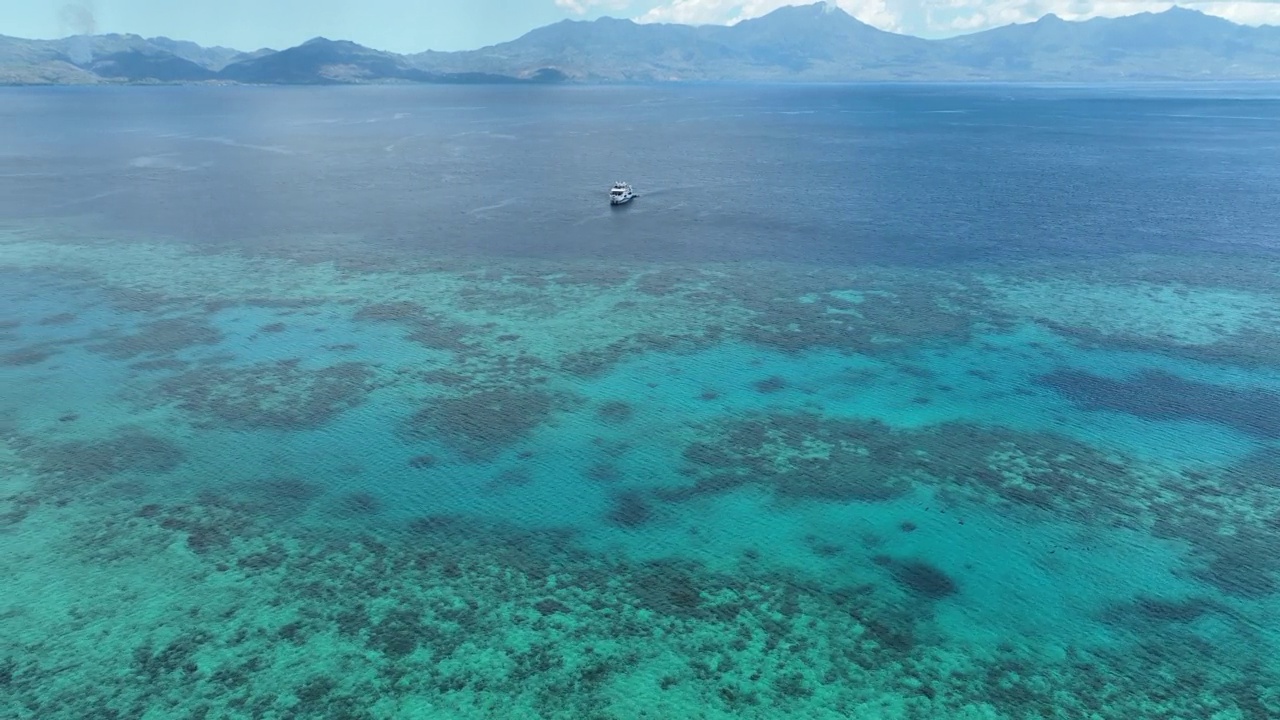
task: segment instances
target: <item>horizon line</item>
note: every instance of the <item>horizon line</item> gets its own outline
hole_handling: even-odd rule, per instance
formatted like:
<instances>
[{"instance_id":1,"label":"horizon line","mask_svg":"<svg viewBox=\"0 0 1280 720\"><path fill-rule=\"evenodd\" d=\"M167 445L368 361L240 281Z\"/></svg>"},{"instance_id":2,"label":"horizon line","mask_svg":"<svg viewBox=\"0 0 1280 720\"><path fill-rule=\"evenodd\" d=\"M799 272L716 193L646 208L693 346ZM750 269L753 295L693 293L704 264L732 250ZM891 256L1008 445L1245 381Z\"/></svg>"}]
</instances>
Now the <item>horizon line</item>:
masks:
<instances>
[{"instance_id":1,"label":"horizon line","mask_svg":"<svg viewBox=\"0 0 1280 720\"><path fill-rule=\"evenodd\" d=\"M937 42L979 34L1005 28L1033 25L1051 18L1070 24L1083 24L1097 20L1117 20L1148 15L1160 15L1176 11L1189 12L1226 22L1239 27L1280 29L1280 25L1262 24L1250 25L1175 3L1169 8L1159 11L1146 10L1125 15L1109 16L1096 16L1080 19L1067 19L1053 12L1048 12L1033 20L1021 23L1013 22L987 28L937 37L927 37L882 29L860 19L855 15L826 0L819 0L810 3L786 5L760 16L729 23L710 23L642 22L637 18L603 15L593 19L567 18L534 27L510 39L469 49L455 50L435 50L431 49L403 52L384 50L354 40L317 35L297 43L280 48L266 46L248 50L217 43L205 45L194 41L162 35L145 36L130 32L75 34L51 38L34 38L6 35L0 32L0 37L33 42L54 42L86 38L134 37L144 40L167 40L173 42L188 42L204 49L218 48L245 54L265 51L278 52L298 47L317 40L333 42L349 42L374 51L403 56L428 53L451 54L474 52L512 42L539 30L563 24L591 24L602 21L625 22L640 26L715 27L734 27L742 23L761 19L787 8L801 8L825 5L879 32L931 42Z\"/></svg>"}]
</instances>

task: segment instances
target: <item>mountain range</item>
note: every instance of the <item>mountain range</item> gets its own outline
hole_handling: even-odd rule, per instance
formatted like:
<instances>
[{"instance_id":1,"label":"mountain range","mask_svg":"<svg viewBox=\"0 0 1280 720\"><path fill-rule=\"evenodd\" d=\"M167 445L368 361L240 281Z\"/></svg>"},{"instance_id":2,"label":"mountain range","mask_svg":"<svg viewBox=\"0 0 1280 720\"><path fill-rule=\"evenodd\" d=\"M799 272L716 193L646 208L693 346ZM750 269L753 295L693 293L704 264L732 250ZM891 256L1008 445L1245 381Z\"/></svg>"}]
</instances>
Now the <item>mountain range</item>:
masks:
<instances>
[{"instance_id":1,"label":"mountain range","mask_svg":"<svg viewBox=\"0 0 1280 720\"><path fill-rule=\"evenodd\" d=\"M514 40L471 51L398 54L375 50L347 41L317 38L290 49L247 52L174 40L126 35L75 36L56 40L30 40L0 36L0 84L182 83L203 82L270 84L648 82L671 81L1032 81L1237 80L1280 79L1280 26L1249 27L1176 6L1166 12L1068 22L1050 14L1038 20L941 40L929 40L880 30L859 21L833 5L821 2L805 6L790 6L731 26L646 24L611 18L588 21L566 20L534 30Z\"/></svg>"}]
</instances>

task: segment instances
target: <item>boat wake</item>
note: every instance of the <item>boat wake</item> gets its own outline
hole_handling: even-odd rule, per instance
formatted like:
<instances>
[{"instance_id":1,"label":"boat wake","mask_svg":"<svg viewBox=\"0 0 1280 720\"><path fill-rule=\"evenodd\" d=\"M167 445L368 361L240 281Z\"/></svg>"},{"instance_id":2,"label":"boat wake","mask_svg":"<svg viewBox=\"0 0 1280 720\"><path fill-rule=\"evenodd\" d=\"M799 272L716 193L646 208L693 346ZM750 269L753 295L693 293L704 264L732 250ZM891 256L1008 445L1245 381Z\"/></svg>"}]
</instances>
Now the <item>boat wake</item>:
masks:
<instances>
[{"instance_id":1,"label":"boat wake","mask_svg":"<svg viewBox=\"0 0 1280 720\"><path fill-rule=\"evenodd\" d=\"M467 215L480 216L488 212L506 207L514 203L515 199L508 199L498 203L475 208L465 211Z\"/></svg>"}]
</instances>

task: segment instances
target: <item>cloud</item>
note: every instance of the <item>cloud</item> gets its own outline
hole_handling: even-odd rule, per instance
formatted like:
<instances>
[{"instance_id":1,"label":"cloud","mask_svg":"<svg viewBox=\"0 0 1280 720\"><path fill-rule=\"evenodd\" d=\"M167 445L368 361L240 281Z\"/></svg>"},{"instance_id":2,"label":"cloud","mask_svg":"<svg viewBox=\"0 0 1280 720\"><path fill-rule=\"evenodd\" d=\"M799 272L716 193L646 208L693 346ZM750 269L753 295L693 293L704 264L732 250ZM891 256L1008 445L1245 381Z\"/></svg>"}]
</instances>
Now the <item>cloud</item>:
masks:
<instances>
[{"instance_id":1,"label":"cloud","mask_svg":"<svg viewBox=\"0 0 1280 720\"><path fill-rule=\"evenodd\" d=\"M595 9L616 10L624 8L629 4L630 0L554 0L556 6L577 14L585 14Z\"/></svg>"},{"instance_id":2,"label":"cloud","mask_svg":"<svg viewBox=\"0 0 1280 720\"><path fill-rule=\"evenodd\" d=\"M635 19L639 22L666 22L686 24L731 24L767 14L783 6L810 3L784 0L672 0L654 8ZM886 13L886 0L829 0L827 4L837 6L865 21L870 17L889 17Z\"/></svg>"},{"instance_id":3,"label":"cloud","mask_svg":"<svg viewBox=\"0 0 1280 720\"><path fill-rule=\"evenodd\" d=\"M636 22L666 22L688 24L731 24L762 16L787 5L811 4L818 0L670 0L635 18ZM826 0L827 5L839 8L862 21L884 30L905 32L904 23L920 12L920 8L933 0Z\"/></svg>"},{"instance_id":4,"label":"cloud","mask_svg":"<svg viewBox=\"0 0 1280 720\"><path fill-rule=\"evenodd\" d=\"M979 30L1008 24L1034 22L1050 12L1068 21L1080 21L1098 17L1118 17L1147 12L1162 12L1176 5L1221 17L1243 24L1280 24L1280 3L1276 0L1206 1L1174 2L1167 0L919 0L927 7L924 22L915 30L926 33L939 33L947 30L964 31Z\"/></svg>"},{"instance_id":5,"label":"cloud","mask_svg":"<svg viewBox=\"0 0 1280 720\"><path fill-rule=\"evenodd\" d=\"M1252 25L1280 25L1280 3L1275 0L1268 0L1260 1L1256 0L1249 2L1215 2L1191 6L1204 12L1220 16L1241 24Z\"/></svg>"},{"instance_id":6,"label":"cloud","mask_svg":"<svg viewBox=\"0 0 1280 720\"><path fill-rule=\"evenodd\" d=\"M1167 10L1175 4L1170 0L828 0L828 4L837 6L862 21L881 29L928 37L947 36L1015 23L1034 22L1050 12L1068 20L1084 20L1096 17L1114 17ZM688 24L731 24L764 15L785 5L809 4L810 0L666 0L636 18L636 22L668 22ZM1280 24L1280 0L1186 0L1177 4L1244 24ZM594 4L602 0L555 0L559 4Z\"/></svg>"},{"instance_id":7,"label":"cloud","mask_svg":"<svg viewBox=\"0 0 1280 720\"><path fill-rule=\"evenodd\" d=\"M695 25L702 24L728 24L734 12L741 4L738 0L673 0L666 4L657 6L635 19L639 22L659 23L663 22Z\"/></svg>"},{"instance_id":8,"label":"cloud","mask_svg":"<svg viewBox=\"0 0 1280 720\"><path fill-rule=\"evenodd\" d=\"M65 4L58 10L58 20L61 28L68 29L75 34L88 35L94 34L97 29L94 6L92 0L78 0L74 2Z\"/></svg>"}]
</instances>

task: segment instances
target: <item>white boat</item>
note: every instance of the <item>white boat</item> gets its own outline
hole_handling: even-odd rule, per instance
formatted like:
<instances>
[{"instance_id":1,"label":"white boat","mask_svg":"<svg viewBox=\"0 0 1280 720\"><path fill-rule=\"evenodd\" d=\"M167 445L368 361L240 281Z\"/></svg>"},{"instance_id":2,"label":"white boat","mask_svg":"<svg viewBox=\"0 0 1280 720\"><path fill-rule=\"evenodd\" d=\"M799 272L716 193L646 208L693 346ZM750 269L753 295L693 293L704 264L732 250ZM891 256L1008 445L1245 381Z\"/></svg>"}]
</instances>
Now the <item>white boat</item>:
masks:
<instances>
[{"instance_id":1,"label":"white boat","mask_svg":"<svg viewBox=\"0 0 1280 720\"><path fill-rule=\"evenodd\" d=\"M619 181L614 184L610 190L610 201L611 205L621 205L629 202L634 198L635 194L631 186L625 182Z\"/></svg>"}]
</instances>

